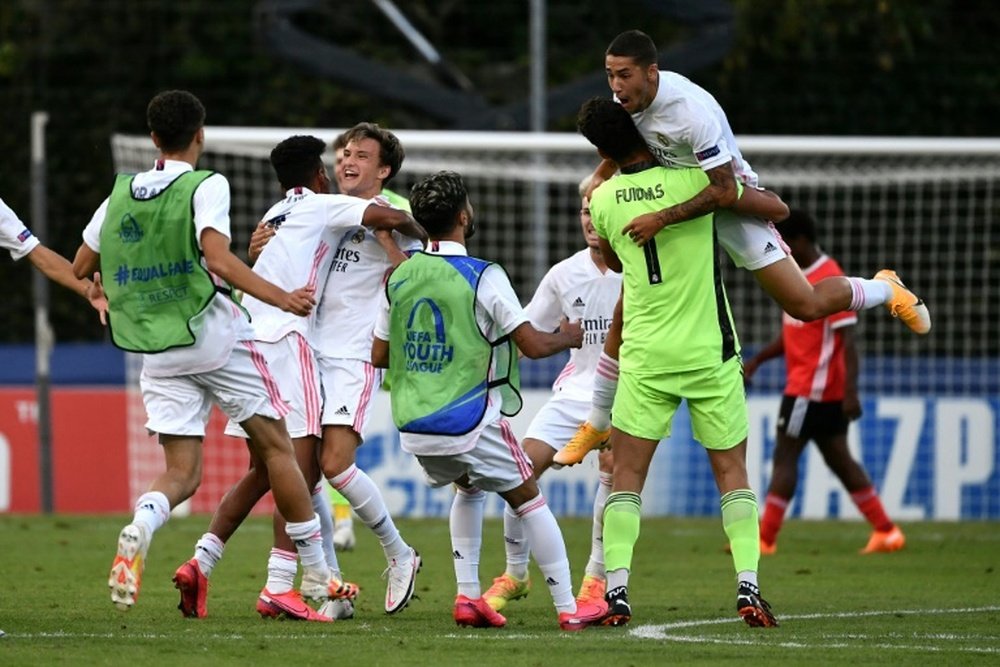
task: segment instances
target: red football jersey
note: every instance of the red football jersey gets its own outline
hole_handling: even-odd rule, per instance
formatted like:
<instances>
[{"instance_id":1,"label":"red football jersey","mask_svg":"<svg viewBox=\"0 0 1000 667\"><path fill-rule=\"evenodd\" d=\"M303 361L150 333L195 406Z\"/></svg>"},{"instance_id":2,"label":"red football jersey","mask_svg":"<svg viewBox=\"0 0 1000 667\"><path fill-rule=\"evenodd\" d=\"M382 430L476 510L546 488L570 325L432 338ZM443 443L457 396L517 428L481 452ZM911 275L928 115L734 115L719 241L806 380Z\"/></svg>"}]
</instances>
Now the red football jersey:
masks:
<instances>
[{"instance_id":1,"label":"red football jersey","mask_svg":"<svg viewBox=\"0 0 1000 667\"><path fill-rule=\"evenodd\" d=\"M846 373L842 336L836 331L841 327L853 325L858 321L854 311L843 311L812 322L801 322L784 313L782 331L787 377L785 394L808 398L813 401L833 401L842 400L844 396ZM823 254L813 265L802 270L810 284L815 284L822 278L845 275L837 262Z\"/></svg>"}]
</instances>

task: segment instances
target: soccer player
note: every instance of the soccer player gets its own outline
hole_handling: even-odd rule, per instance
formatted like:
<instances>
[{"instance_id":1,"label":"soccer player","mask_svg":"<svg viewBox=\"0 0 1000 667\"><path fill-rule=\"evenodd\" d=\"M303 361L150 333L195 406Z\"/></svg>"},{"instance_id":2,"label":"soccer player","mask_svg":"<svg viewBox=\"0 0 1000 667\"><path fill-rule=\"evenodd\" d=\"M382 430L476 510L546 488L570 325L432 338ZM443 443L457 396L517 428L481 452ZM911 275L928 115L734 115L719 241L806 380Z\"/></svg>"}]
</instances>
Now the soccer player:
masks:
<instances>
[{"instance_id":1,"label":"soccer player","mask_svg":"<svg viewBox=\"0 0 1000 667\"><path fill-rule=\"evenodd\" d=\"M148 416L146 428L159 434L167 468L136 501L133 520L120 531L117 551L108 580L113 604L124 611L132 608L138 596L145 559L153 535L169 518L171 509L194 493L200 482L203 437L212 402L250 434L253 452L266 467L277 507L288 521L286 532L295 543L304 568L304 580L324 587L330 578L320 543L318 520L311 506L309 492L295 459L283 418L288 410L277 391L275 381L255 344L246 314L232 298L232 286L285 311L305 317L314 305L313 291L306 285L289 292L258 276L230 252L229 187L225 177L213 172L193 170L204 148L204 106L188 91L171 90L156 95L147 106L147 122L159 154L152 169L135 175L119 175L111 194L99 207L86 228L72 268L77 279L92 275L100 267L108 280L109 325L114 343L124 349L144 353L141 387Z\"/></svg>"},{"instance_id":2,"label":"soccer player","mask_svg":"<svg viewBox=\"0 0 1000 667\"><path fill-rule=\"evenodd\" d=\"M293 136L277 144L269 158L286 195L263 216L268 225L281 230L267 245L254 263L254 272L281 287L306 283L313 290L327 279L337 245L346 231L362 226L380 229L398 229L419 237L425 234L407 213L354 197L328 194L330 182L322 157L326 144L312 136ZM298 460L307 482L314 488L320 477L317 459L320 436L321 389L318 369L310 342L314 318L293 317L249 295L242 302L251 316L256 341L274 374L280 394L290 403L291 411L286 420ZM256 461L234 493L227 494L218 509L208 532L197 542L194 557L178 569L174 579L181 592L180 609L185 616L204 617L207 580L221 556L225 543L269 486L265 467ZM268 580L258 600L257 610L266 617L282 613L293 618L311 618L311 609L304 609L292 587L297 568L294 547L284 534L282 517L276 515L275 543L268 565ZM358 590L351 583L327 589L303 591L305 597L337 600L343 608ZM331 545L324 551L333 583L343 579ZM326 497L314 491L314 510L326 511L329 524L323 534L333 533ZM246 438L247 434L235 422L227 425L226 434Z\"/></svg>"},{"instance_id":3,"label":"soccer player","mask_svg":"<svg viewBox=\"0 0 1000 667\"><path fill-rule=\"evenodd\" d=\"M336 249L330 273L320 296L312 343L317 355L323 390L321 470L331 486L348 499L355 513L378 537L387 561L386 613L395 613L404 608L413 595L416 576L421 562L418 554L401 536L387 509L380 490L366 473L356 466L356 450L363 442L361 434L369 413L374 392L382 383L382 371L371 364L371 346L381 287L388 270L407 259L401 248L418 249L422 244L393 233L392 243L378 237L369 229L360 226L347 230ZM342 165L342 193L365 199L375 199L398 172L404 159L404 150L394 134L372 123L359 123L347 132Z\"/></svg>"},{"instance_id":4,"label":"soccer player","mask_svg":"<svg viewBox=\"0 0 1000 667\"><path fill-rule=\"evenodd\" d=\"M702 168L708 179L706 186L685 200L660 210L644 212L620 231L638 244L644 244L665 226L714 212L719 240L737 267L751 271L760 285L789 315L806 322L845 310L860 310L882 305L918 334L927 334L931 325L929 313L922 301L902 284L895 272L884 268L871 279L837 276L811 285L791 258L773 225L756 217L741 215L733 210L738 182L755 188L758 178L740 152L724 111L711 94L679 74L658 70L656 46L648 35L635 29L617 35L606 50L605 69L614 98L628 111L656 160L667 168ZM595 403L589 424L584 424L559 462L574 463L607 439L609 397L614 393L613 386L595 388ZM612 161L604 159L595 172L595 184L610 178L616 167ZM617 366L617 350L608 348L602 361L612 370Z\"/></svg>"},{"instance_id":5,"label":"soccer player","mask_svg":"<svg viewBox=\"0 0 1000 667\"><path fill-rule=\"evenodd\" d=\"M466 255L465 242L475 231L475 218L464 182L458 174L445 171L433 175L414 186L410 198L415 218L425 227L432 241L427 252L418 253L395 269L388 279L372 346L372 363L389 370L393 418L401 433L401 448L415 455L433 487L455 483L458 488L451 507L450 532L458 590L453 615L458 626L502 627L507 621L481 597L478 571L486 490L499 493L520 518L532 550L552 593L562 630L579 630L603 617L606 604L578 604L572 595L569 565L561 532L532 475L531 465L502 415L515 414L520 408L515 344L528 358L542 358L582 343L582 324L563 322L556 333L540 332L531 325L504 271L498 265Z\"/></svg>"},{"instance_id":6,"label":"soccer player","mask_svg":"<svg viewBox=\"0 0 1000 667\"><path fill-rule=\"evenodd\" d=\"M543 278L525 311L534 327L543 331L555 331L563 318L582 321L584 330L583 347L570 350L570 358L553 385L553 395L533 419L522 442L522 447L530 460L537 480L551 466L557 449L568 441L589 413L594 375L599 372L598 362L621 289L621 275L609 270L603 259L591 219L587 191L590 177L581 182L579 218L586 248L553 266ZM490 607L499 612L511 601L526 596L531 588L528 574L529 548L522 523L509 505L504 512L504 537L506 552L506 569L483 595ZM611 454L609 450L602 453L600 459L600 478L593 506L592 548L578 596L578 602L595 602L604 600L605 586L604 557L602 540L604 503L611 488Z\"/></svg>"},{"instance_id":7,"label":"soccer player","mask_svg":"<svg viewBox=\"0 0 1000 667\"><path fill-rule=\"evenodd\" d=\"M761 363L782 355L785 359L787 380L779 415L771 481L767 493L761 525L761 553L773 554L786 509L794 495L798 477L798 460L810 439L816 443L825 461L847 490L859 510L873 527L873 533L861 553L892 552L905 546L905 536L886 514L877 491L861 464L852 457L847 444L848 423L862 416L857 386L858 356L853 328L857 318L853 312L846 311L810 322L802 322L784 313L781 335L745 363L745 381L750 381ZM790 247L792 255L810 282L814 283L826 277L844 274L837 262L817 246L815 220L805 211L794 210L782 224L782 236Z\"/></svg>"},{"instance_id":8,"label":"soccer player","mask_svg":"<svg viewBox=\"0 0 1000 667\"><path fill-rule=\"evenodd\" d=\"M578 118L579 129L604 158L616 161L622 174L594 190L591 200L592 219L606 263L614 270L623 270L623 320L620 383L615 397L610 441L614 452L612 491L604 505L604 539L609 610L604 625L623 625L631 620L628 587L633 549L639 534L642 489L657 443L669 434L672 418L682 399L688 402L694 436L706 449L719 491L723 526L730 542L737 579L737 612L751 626L773 626L778 624L758 589L759 541L756 498L748 483L746 464L747 413L738 342L715 250L713 217L707 214L661 230L644 245L637 245L620 233L636 216L684 201L705 187L708 179L700 169L667 169L658 165L624 107L611 100L594 98L583 105Z\"/></svg>"},{"instance_id":9,"label":"soccer player","mask_svg":"<svg viewBox=\"0 0 1000 667\"><path fill-rule=\"evenodd\" d=\"M14 261L25 257L46 277L87 299L99 314L102 323L106 322L107 303L100 288L94 289L94 284L89 278L77 279L73 272L72 264L65 258L42 244L31 232L12 209L0 198L0 248L8 251Z\"/></svg>"}]
</instances>

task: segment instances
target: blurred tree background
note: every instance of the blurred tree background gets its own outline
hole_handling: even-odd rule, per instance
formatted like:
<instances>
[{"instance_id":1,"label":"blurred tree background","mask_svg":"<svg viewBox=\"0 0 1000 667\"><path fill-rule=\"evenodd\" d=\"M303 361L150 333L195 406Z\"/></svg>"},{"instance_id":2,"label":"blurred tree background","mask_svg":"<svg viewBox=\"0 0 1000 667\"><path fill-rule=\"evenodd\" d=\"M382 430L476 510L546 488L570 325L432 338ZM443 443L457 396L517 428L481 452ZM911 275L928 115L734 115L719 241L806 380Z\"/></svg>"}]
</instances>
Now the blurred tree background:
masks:
<instances>
[{"instance_id":1,"label":"blurred tree background","mask_svg":"<svg viewBox=\"0 0 1000 667\"><path fill-rule=\"evenodd\" d=\"M548 85L554 88L602 71L604 47L619 31L637 27L653 35L662 49L684 42L697 55L700 40L714 34L712 49L724 44L721 57L708 56L687 74L718 97L738 134L894 135L901 136L998 136L996 115L1000 107L1000 51L993 40L1000 30L1000 3L983 0L732 0L618 0L549 0L547 13ZM82 228L111 187L113 176L109 139L113 132L145 133L145 105L154 93L169 88L188 88L205 102L212 125L343 127L368 119L395 129L447 128L449 124L418 109L374 97L355 86L338 83L276 56L261 35L258 9L267 4L253 0L3 0L0 4L0 149L0 196L30 225L29 115L36 110L48 110L48 245L70 258L79 244ZM524 102L529 90L529 0L412 0L397 3L413 23L494 107ZM371 2L327 0L294 17L295 26L363 56L431 82L433 75ZM0 342L30 341L33 336L29 263L1 259ZM52 288L53 322L60 341L99 339L105 335L80 300L62 289ZM707 12L715 33L683 20L686 11ZM572 130L573 113L549 117L549 130Z\"/></svg>"}]
</instances>

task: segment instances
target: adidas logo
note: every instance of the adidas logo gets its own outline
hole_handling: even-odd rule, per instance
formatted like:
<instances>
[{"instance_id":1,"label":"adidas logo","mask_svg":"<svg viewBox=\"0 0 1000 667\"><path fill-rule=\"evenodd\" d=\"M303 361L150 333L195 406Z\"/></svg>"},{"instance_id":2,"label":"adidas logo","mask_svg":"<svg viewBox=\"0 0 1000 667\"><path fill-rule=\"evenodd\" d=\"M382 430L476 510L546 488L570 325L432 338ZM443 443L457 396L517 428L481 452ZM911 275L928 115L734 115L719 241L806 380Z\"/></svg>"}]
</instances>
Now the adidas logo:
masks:
<instances>
[{"instance_id":1,"label":"adidas logo","mask_svg":"<svg viewBox=\"0 0 1000 667\"><path fill-rule=\"evenodd\" d=\"M559 584L559 582L555 580L555 579L551 577L547 577L545 581L548 586L555 586Z\"/></svg>"},{"instance_id":2,"label":"adidas logo","mask_svg":"<svg viewBox=\"0 0 1000 667\"><path fill-rule=\"evenodd\" d=\"M773 243L769 241L765 246L764 249L764 253L768 253L773 252L777 250L777 248Z\"/></svg>"},{"instance_id":3,"label":"adidas logo","mask_svg":"<svg viewBox=\"0 0 1000 667\"><path fill-rule=\"evenodd\" d=\"M572 304L573 307L584 307L585 305L581 297L577 297L573 303Z\"/></svg>"},{"instance_id":4,"label":"adidas logo","mask_svg":"<svg viewBox=\"0 0 1000 667\"><path fill-rule=\"evenodd\" d=\"M336 412L335 414L348 416L351 414L349 410L346 405L342 405Z\"/></svg>"},{"instance_id":5,"label":"adidas logo","mask_svg":"<svg viewBox=\"0 0 1000 667\"><path fill-rule=\"evenodd\" d=\"M452 555L454 560L464 560L464 558L458 550L454 550Z\"/></svg>"}]
</instances>

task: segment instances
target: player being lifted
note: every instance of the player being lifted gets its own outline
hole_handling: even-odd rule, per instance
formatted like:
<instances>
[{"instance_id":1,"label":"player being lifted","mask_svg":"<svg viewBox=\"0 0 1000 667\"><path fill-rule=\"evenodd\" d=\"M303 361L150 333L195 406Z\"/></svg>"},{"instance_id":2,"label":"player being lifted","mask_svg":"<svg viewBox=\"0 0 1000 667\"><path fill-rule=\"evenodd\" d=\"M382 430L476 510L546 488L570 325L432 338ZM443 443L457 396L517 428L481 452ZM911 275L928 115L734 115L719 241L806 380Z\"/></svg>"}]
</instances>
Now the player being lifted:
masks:
<instances>
[{"instance_id":1,"label":"player being lifted","mask_svg":"<svg viewBox=\"0 0 1000 667\"><path fill-rule=\"evenodd\" d=\"M108 279L106 286L112 340L121 348L144 353L141 388L148 416L146 428L159 434L167 468L136 501L133 520L121 530L109 580L112 601L119 609L130 610L138 596L146 555L153 535L169 518L171 509L194 493L201 481L201 447L212 402L250 434L253 452L265 464L277 507L288 521L286 531L297 546L306 579L327 583L329 577L320 542L319 522L311 507L309 490L296 463L283 418L288 411L258 348L245 313L231 297L231 285L286 312L305 317L314 305L313 293L306 285L289 292L256 275L230 251L229 186L222 174L193 170L203 150L205 109L196 97L187 91L168 91L155 96L147 107L147 121L159 156L151 170L134 175L119 175L110 197L102 203L85 229L72 269L78 278L92 275L100 267Z\"/></svg>"},{"instance_id":2,"label":"player being lifted","mask_svg":"<svg viewBox=\"0 0 1000 667\"><path fill-rule=\"evenodd\" d=\"M326 281L336 247L346 231L361 226L379 229L398 229L421 238L424 232L405 212L377 205L368 200L342 195L328 194L329 179L322 157L326 144L312 136L293 136L279 143L271 152L271 163L282 187L286 190L285 197L270 208L263 218L271 227L282 230L267 245L254 264L253 272L280 286L306 284L312 289ZM315 317L295 318L250 295L242 301L252 319L256 341L274 374L280 394L292 408L286 420L300 466L311 488L319 481L318 451L320 440L321 387L318 368L310 342ZM207 612L205 601L208 579L220 557L225 543L262 495L270 488L264 464L253 458L251 469L221 503L208 530L197 543L194 557L178 569L174 579L181 592L180 609L185 616L204 617ZM275 544L268 561L268 579L256 606L261 615L320 620L292 588L297 568L294 547L284 535L282 517L276 513ZM341 604L329 606L340 608L358 591L352 584L340 585L342 576L332 547L324 551L331 570L330 586L303 585L302 593L306 598L336 600ZM330 511L322 493L313 493L314 509ZM229 436L248 437L239 425L231 422L225 431ZM332 521L323 533L332 534Z\"/></svg>"},{"instance_id":3,"label":"player being lifted","mask_svg":"<svg viewBox=\"0 0 1000 667\"><path fill-rule=\"evenodd\" d=\"M355 513L378 537L387 561L386 613L394 613L404 608L413 595L416 575L420 567L420 556L403 539L390 516L380 491L371 478L355 464L357 448L362 444L362 431L370 411L374 392L382 383L382 371L371 364L372 334L384 278L388 270L407 258L400 248L419 249L422 243L393 233L392 239L379 239L367 227L359 226L346 231L336 248L330 273L320 297L313 338L323 390L321 469L328 482L349 501ZM365 199L374 199L399 171L404 158L403 148L394 134L371 123L360 123L347 131L342 164L342 193ZM251 241L252 245L265 232L257 231Z\"/></svg>"},{"instance_id":4,"label":"player being lifted","mask_svg":"<svg viewBox=\"0 0 1000 667\"><path fill-rule=\"evenodd\" d=\"M832 277L811 285L791 258L772 223L732 210L737 197L737 181L749 187L756 187L758 178L740 152L724 111L711 94L679 74L659 70L656 47L651 38L638 29L618 34L606 50L605 65L608 81L616 100L628 111L656 160L667 168L703 168L709 181L705 187L688 199L667 208L640 214L620 231L637 244L645 244L662 228L714 211L719 241L737 267L751 271L760 285L791 317L808 322L844 310L856 311L882 305L918 334L927 334L931 325L929 313L922 301L906 288L893 271L884 268L871 279L855 277ZM608 375L599 379L589 420L555 460L569 465L580 461L590 449L600 446L608 437L610 400L613 399L618 350L607 346L601 363L609 369ZM604 159L595 172L595 185L611 177L616 167L613 161Z\"/></svg>"},{"instance_id":5,"label":"player being lifted","mask_svg":"<svg viewBox=\"0 0 1000 667\"><path fill-rule=\"evenodd\" d=\"M428 249L398 266L389 277L375 331L371 357L376 365L389 368L393 418L400 431L401 449L415 455L433 486L457 485L449 524L458 589L453 614L458 625L478 627L502 627L507 621L481 598L478 572L486 491L498 492L518 516L554 600L561 630L579 630L600 619L607 608L603 600L590 604L577 603L572 595L569 564L561 531L532 474L531 465L502 415L515 414L520 408L515 344L529 358L545 357L583 342L580 322L563 323L556 333L540 332L531 325L504 271L498 265L468 256L464 243L475 231L474 212L461 176L453 172L439 172L414 186L410 199L415 218L426 228L432 241Z\"/></svg>"},{"instance_id":6,"label":"player being lifted","mask_svg":"<svg viewBox=\"0 0 1000 667\"><path fill-rule=\"evenodd\" d=\"M669 435L672 418L682 399L688 403L694 436L706 449L719 492L723 527L730 541L737 580L737 612L751 626L778 625L758 590L759 542L756 500L747 480L746 462L747 412L737 337L720 272L712 215L708 214L661 230L641 247L620 233L637 215L687 200L709 181L700 169L667 169L658 165L623 107L610 100L596 98L584 104L577 120L581 132L601 154L619 164L622 175L599 186L591 196L591 213L605 261L611 269L623 271L623 319L620 384L614 402L611 444L614 454L612 490L605 503L604 540L609 610L604 625L623 625L632 618L628 589L633 549L639 534L642 489L658 442Z\"/></svg>"}]
</instances>

